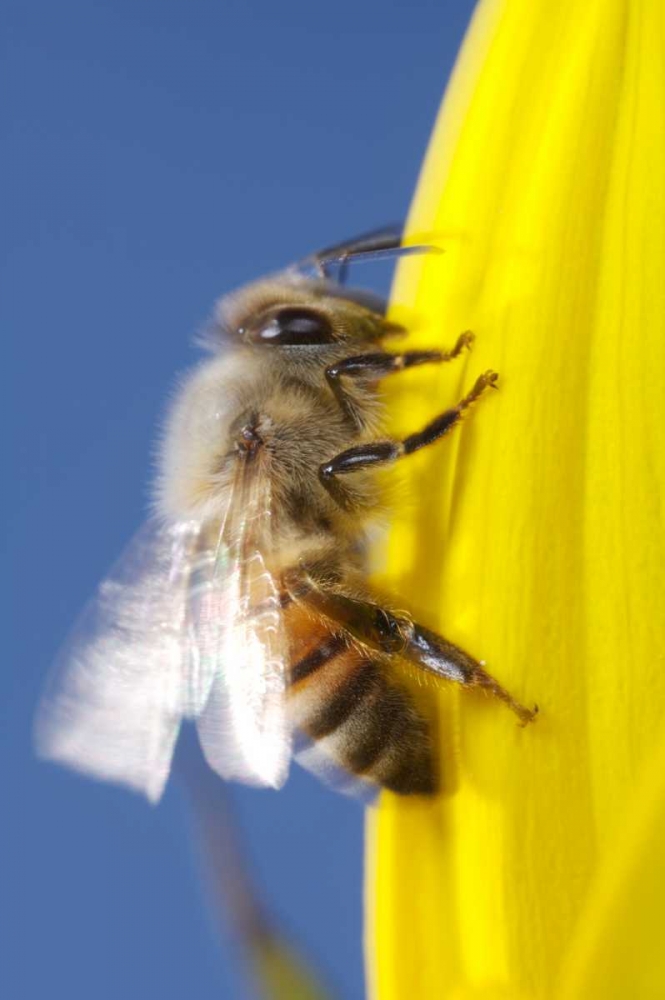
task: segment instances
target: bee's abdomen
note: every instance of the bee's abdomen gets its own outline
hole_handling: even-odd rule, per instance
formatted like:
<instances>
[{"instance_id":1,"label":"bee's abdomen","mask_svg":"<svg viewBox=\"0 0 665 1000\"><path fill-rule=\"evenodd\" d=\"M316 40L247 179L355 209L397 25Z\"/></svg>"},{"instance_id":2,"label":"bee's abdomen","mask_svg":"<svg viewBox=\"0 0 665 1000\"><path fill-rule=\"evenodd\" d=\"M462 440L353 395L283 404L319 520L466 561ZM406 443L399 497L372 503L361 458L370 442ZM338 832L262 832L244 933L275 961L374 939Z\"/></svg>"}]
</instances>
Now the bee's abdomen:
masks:
<instances>
[{"instance_id":1,"label":"bee's abdomen","mask_svg":"<svg viewBox=\"0 0 665 1000\"><path fill-rule=\"evenodd\" d=\"M384 664L348 641L343 633L327 632L311 637L310 644L296 643L297 653L292 657L290 703L294 721L337 766L400 794L433 794L437 786L432 743L428 725L416 710L407 692L390 677Z\"/></svg>"}]
</instances>

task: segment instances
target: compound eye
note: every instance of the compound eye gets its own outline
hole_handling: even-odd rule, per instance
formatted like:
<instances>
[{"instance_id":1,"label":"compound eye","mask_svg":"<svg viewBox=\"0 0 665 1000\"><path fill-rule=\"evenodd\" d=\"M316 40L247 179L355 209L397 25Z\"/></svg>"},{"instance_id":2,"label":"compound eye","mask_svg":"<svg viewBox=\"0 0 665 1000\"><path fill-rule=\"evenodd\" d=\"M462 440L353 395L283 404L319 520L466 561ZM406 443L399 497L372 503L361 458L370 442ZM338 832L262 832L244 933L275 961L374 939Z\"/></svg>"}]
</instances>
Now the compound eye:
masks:
<instances>
[{"instance_id":1,"label":"compound eye","mask_svg":"<svg viewBox=\"0 0 665 1000\"><path fill-rule=\"evenodd\" d=\"M253 339L259 342L285 346L300 346L330 343L334 340L331 325L326 316L314 310L293 307L281 309L272 315L268 321L258 329Z\"/></svg>"}]
</instances>

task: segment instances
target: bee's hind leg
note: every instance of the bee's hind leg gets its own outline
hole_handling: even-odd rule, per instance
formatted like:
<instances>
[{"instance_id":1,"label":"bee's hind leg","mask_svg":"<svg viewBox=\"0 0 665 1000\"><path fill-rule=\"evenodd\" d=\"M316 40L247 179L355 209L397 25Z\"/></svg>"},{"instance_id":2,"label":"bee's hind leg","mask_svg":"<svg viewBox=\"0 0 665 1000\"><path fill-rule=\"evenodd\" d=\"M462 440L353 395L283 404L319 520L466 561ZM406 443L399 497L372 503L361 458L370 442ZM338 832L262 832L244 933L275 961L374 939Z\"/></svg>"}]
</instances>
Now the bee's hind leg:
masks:
<instances>
[{"instance_id":1,"label":"bee's hind leg","mask_svg":"<svg viewBox=\"0 0 665 1000\"><path fill-rule=\"evenodd\" d=\"M428 672L440 677L452 680L465 686L481 687L506 704L518 717L521 724L525 725L533 721L538 712L538 705L528 708L519 702L491 675L485 670L482 664L459 647L421 625L417 623L410 623L411 630L403 656Z\"/></svg>"},{"instance_id":2,"label":"bee's hind leg","mask_svg":"<svg viewBox=\"0 0 665 1000\"><path fill-rule=\"evenodd\" d=\"M319 586L310 577L299 575L286 583L288 588L297 587L299 599L303 600L321 615L335 622L360 643L381 653L399 656L440 678L453 681L464 686L482 688L505 704L516 714L523 725L532 721L538 712L537 707L527 708L515 699L499 682L486 671L481 663L461 648L405 616L386 609L369 600L361 599Z\"/></svg>"}]
</instances>

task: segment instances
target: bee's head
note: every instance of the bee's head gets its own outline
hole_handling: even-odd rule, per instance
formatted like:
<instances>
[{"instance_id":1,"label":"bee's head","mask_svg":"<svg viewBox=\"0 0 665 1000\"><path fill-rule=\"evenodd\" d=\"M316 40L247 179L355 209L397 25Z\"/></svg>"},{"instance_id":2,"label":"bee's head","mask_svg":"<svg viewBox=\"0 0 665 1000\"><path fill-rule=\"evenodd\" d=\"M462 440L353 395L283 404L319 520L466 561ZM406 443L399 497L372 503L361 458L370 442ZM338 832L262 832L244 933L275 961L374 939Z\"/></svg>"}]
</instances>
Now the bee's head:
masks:
<instances>
[{"instance_id":1,"label":"bee's head","mask_svg":"<svg viewBox=\"0 0 665 1000\"><path fill-rule=\"evenodd\" d=\"M325 348L337 344L373 344L389 335L404 332L403 328L387 320L383 301L370 294L343 288L329 280L308 278L296 273L287 273L283 276L254 283L222 299L217 307L214 325L207 338L208 345L241 343L256 346L294 348Z\"/></svg>"}]
</instances>

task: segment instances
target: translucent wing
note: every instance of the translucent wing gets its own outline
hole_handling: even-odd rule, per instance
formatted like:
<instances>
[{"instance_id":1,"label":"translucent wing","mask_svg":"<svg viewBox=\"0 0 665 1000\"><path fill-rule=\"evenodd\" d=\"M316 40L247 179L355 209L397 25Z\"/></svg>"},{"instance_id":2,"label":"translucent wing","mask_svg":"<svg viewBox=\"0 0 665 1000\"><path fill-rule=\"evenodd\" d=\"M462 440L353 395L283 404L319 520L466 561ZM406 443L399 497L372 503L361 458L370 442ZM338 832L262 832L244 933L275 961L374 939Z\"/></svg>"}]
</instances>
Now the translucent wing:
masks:
<instances>
[{"instance_id":1,"label":"translucent wing","mask_svg":"<svg viewBox=\"0 0 665 1000\"><path fill-rule=\"evenodd\" d=\"M377 784L368 779L344 769L338 762L327 746L325 738L321 741L312 741L304 734L299 734L293 757L297 763L335 791L353 798L368 807L376 802L380 790Z\"/></svg>"},{"instance_id":2,"label":"translucent wing","mask_svg":"<svg viewBox=\"0 0 665 1000\"><path fill-rule=\"evenodd\" d=\"M287 667L287 644L278 587L268 567L273 548L270 478L266 467L267 459L260 451L252 457L238 457L231 501L215 550L208 555L212 563L193 590L199 649L205 675L213 678L209 696L197 722L201 747L211 767L223 777L280 788L287 776L291 749L291 734L286 711Z\"/></svg>"},{"instance_id":3,"label":"translucent wing","mask_svg":"<svg viewBox=\"0 0 665 1000\"><path fill-rule=\"evenodd\" d=\"M36 719L36 743L39 754L98 778L127 785L146 794L154 802L160 797L167 779L181 718L200 709L207 696L203 679L194 672L187 623L190 568L199 537L197 524L183 524L167 527L153 521L139 531L83 613L59 657Z\"/></svg>"},{"instance_id":4,"label":"translucent wing","mask_svg":"<svg viewBox=\"0 0 665 1000\"><path fill-rule=\"evenodd\" d=\"M278 592L260 546L271 551L270 484L259 463L239 459L222 525L189 523L166 525L152 520L139 532L86 609L59 658L36 720L36 746L39 754L100 779L120 783L142 792L152 801L160 799L168 774L182 718L196 718L202 747L211 766L224 777L278 788L286 778L290 753L290 733L285 716L286 646Z\"/></svg>"}]
</instances>

